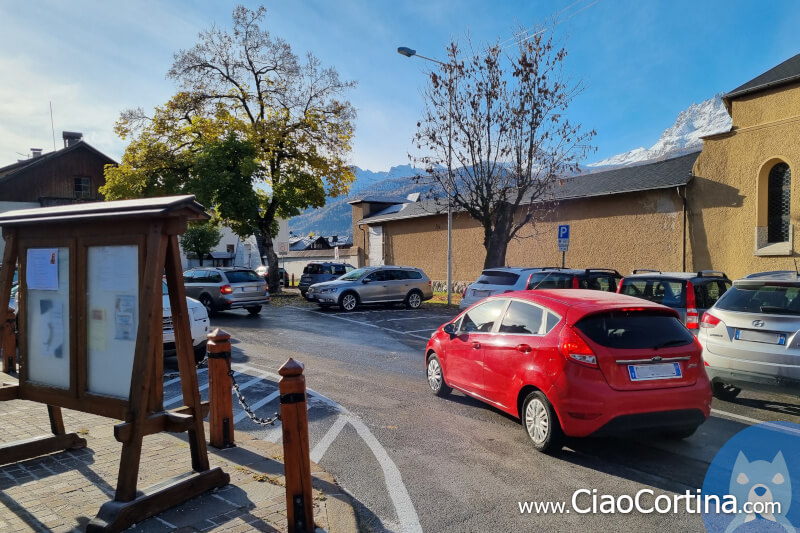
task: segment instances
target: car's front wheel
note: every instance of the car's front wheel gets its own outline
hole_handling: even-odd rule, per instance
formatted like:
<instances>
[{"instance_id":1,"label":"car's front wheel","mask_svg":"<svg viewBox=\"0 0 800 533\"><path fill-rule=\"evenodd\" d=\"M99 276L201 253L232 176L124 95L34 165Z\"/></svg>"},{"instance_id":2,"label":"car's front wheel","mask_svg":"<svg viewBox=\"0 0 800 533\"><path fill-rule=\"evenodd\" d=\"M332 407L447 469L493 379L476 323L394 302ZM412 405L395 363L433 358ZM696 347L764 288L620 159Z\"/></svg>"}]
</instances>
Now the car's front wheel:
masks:
<instances>
[{"instance_id":1,"label":"car's front wheel","mask_svg":"<svg viewBox=\"0 0 800 533\"><path fill-rule=\"evenodd\" d=\"M443 397L449 394L453 390L445 382L442 367L437 355L433 353L428 357L427 370L427 379L432 392L437 396Z\"/></svg>"},{"instance_id":2,"label":"car's front wheel","mask_svg":"<svg viewBox=\"0 0 800 533\"><path fill-rule=\"evenodd\" d=\"M522 415L522 424L526 433L538 451L548 453L560 451L563 438L562 429L551 403L541 391L535 391L528 394L523 404Z\"/></svg>"},{"instance_id":3,"label":"car's front wheel","mask_svg":"<svg viewBox=\"0 0 800 533\"><path fill-rule=\"evenodd\" d=\"M727 401L732 401L741 393L741 389L732 385L727 384L720 382L712 382L712 388L713 396L720 400Z\"/></svg>"},{"instance_id":4,"label":"car's front wheel","mask_svg":"<svg viewBox=\"0 0 800 533\"><path fill-rule=\"evenodd\" d=\"M339 304L340 308L344 311L353 311L358 305L358 299L355 293L351 292L346 292L340 297Z\"/></svg>"},{"instance_id":5,"label":"car's front wheel","mask_svg":"<svg viewBox=\"0 0 800 533\"><path fill-rule=\"evenodd\" d=\"M405 304L407 308L412 309L418 309L422 302L422 294L417 290L412 290L407 296L405 300Z\"/></svg>"},{"instance_id":6,"label":"car's front wheel","mask_svg":"<svg viewBox=\"0 0 800 533\"><path fill-rule=\"evenodd\" d=\"M246 309L250 315L255 315L259 314L263 306L259 305L257 306L252 306L246 307Z\"/></svg>"}]
</instances>

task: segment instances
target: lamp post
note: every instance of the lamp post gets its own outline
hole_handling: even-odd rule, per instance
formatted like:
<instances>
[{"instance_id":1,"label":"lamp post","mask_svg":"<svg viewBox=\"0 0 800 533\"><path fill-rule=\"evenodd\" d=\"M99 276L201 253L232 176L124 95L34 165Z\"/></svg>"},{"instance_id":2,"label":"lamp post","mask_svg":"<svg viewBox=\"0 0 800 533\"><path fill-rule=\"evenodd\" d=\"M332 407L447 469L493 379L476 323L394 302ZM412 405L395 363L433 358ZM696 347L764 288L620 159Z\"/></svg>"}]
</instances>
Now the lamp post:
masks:
<instances>
[{"instance_id":1,"label":"lamp post","mask_svg":"<svg viewBox=\"0 0 800 533\"><path fill-rule=\"evenodd\" d=\"M438 64L446 69L448 74L448 141L447 164L448 181L446 189L447 195L447 276L446 280L447 288L447 304L451 306L452 300L452 219L451 196L452 172L452 74L452 70L444 62L418 54L415 50L407 47L398 47L396 52L409 58L415 56Z\"/></svg>"}]
</instances>

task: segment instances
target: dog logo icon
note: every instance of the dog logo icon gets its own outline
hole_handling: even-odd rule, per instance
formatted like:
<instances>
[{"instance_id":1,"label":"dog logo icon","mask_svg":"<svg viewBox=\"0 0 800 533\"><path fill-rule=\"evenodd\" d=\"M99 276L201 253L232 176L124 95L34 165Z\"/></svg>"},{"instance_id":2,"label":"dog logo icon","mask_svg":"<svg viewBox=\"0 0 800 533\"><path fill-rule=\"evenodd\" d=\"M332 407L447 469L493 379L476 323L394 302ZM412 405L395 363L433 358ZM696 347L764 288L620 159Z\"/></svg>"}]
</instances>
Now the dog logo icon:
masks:
<instances>
[{"instance_id":1,"label":"dog logo icon","mask_svg":"<svg viewBox=\"0 0 800 533\"><path fill-rule=\"evenodd\" d=\"M792 497L791 484L787 466L782 451L779 451L771 462L761 460L749 461L743 451L740 451L734 465L730 482L729 493L735 497L740 506L739 512L726 529L726 533L732 533L742 525L753 521L760 517L766 520L779 524L789 533L795 533L795 529L786 517L790 509ZM749 512L742 508L746 501L748 505ZM757 513L752 509L760 509L762 513Z\"/></svg>"},{"instance_id":2,"label":"dog logo icon","mask_svg":"<svg viewBox=\"0 0 800 533\"><path fill-rule=\"evenodd\" d=\"M732 437L719 450L706 471L702 492L705 498L724 502L729 505L711 505L703 509L703 520L708 533L800 533L794 526L800 523L800 457L797 452L800 448L800 425L788 422L768 422L747 427Z\"/></svg>"}]
</instances>

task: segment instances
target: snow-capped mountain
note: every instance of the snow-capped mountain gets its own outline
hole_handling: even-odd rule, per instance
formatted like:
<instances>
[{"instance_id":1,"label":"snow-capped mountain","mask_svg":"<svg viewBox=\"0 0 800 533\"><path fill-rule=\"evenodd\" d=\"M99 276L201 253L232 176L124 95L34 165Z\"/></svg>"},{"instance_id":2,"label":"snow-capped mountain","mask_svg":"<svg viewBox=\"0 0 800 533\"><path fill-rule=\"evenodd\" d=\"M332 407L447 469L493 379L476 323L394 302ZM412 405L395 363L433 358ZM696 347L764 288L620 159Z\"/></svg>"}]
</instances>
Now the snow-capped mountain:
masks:
<instances>
[{"instance_id":1,"label":"snow-capped mountain","mask_svg":"<svg viewBox=\"0 0 800 533\"><path fill-rule=\"evenodd\" d=\"M587 165L589 167L622 166L678 156L702 148L702 142L701 137L730 130L731 126L731 119L726 110L721 98L721 94L717 94L712 98L697 104L693 104L685 110L680 112L674 124L663 132L659 140L649 149L642 147Z\"/></svg>"}]
</instances>

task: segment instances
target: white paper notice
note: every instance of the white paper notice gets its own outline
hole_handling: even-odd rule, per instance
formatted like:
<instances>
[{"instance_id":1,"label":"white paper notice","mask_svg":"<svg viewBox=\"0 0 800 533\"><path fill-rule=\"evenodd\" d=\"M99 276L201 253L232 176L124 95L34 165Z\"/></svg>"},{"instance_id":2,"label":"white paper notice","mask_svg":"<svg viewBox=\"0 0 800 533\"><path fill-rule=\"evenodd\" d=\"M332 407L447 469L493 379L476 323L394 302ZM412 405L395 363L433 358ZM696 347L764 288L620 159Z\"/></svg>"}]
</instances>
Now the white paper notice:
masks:
<instances>
[{"instance_id":1,"label":"white paper notice","mask_svg":"<svg viewBox=\"0 0 800 533\"><path fill-rule=\"evenodd\" d=\"M27 288L30 290L51 290L56 291L59 289L58 280L58 248L29 248L27 251L26 278Z\"/></svg>"}]
</instances>

